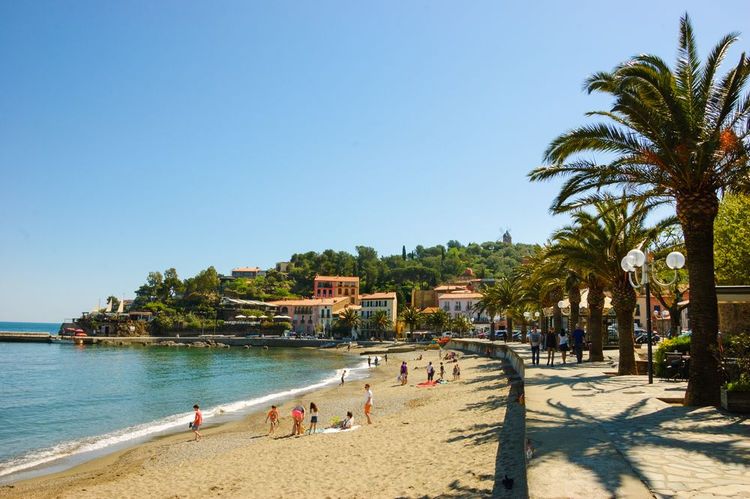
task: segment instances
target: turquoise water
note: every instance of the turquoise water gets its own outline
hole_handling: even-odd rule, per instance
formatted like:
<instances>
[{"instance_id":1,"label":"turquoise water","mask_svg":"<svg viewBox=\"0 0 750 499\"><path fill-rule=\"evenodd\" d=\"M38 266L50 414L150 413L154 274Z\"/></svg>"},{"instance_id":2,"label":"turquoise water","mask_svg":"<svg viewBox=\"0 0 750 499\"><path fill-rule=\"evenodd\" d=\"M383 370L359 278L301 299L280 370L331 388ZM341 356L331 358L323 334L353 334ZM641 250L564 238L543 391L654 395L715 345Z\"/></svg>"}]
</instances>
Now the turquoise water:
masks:
<instances>
[{"instance_id":1,"label":"turquoise water","mask_svg":"<svg viewBox=\"0 0 750 499\"><path fill-rule=\"evenodd\" d=\"M40 332L56 334L60 327L61 323L46 323L24 322L4 322L0 321L0 331L9 332Z\"/></svg>"},{"instance_id":2,"label":"turquoise water","mask_svg":"<svg viewBox=\"0 0 750 499\"><path fill-rule=\"evenodd\" d=\"M18 477L17 472L45 465L53 465L61 459L101 452L164 432L187 431L187 424L192 418L192 404L201 404L207 425L271 404L271 400L278 400L338 379L337 370L351 367L352 361L333 353L298 349L201 349L185 348L76 346L72 344L0 343L0 398L2 405L0 412L0 480Z\"/></svg>"}]
</instances>

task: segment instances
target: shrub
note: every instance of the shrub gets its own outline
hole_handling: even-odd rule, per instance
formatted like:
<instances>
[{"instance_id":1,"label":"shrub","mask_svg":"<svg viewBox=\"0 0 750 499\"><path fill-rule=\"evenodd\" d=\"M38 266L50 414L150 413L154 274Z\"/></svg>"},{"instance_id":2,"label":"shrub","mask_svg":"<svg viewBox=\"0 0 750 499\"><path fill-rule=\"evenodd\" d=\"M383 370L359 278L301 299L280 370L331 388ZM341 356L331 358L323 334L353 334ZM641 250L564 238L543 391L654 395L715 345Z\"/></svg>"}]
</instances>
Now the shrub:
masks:
<instances>
[{"instance_id":1,"label":"shrub","mask_svg":"<svg viewBox=\"0 0 750 499\"><path fill-rule=\"evenodd\" d=\"M691 336L687 336L685 337L678 337L666 340L660 343L654 355L654 368L656 376L663 376L666 368L665 362L666 354L676 351L684 354L690 351Z\"/></svg>"},{"instance_id":2,"label":"shrub","mask_svg":"<svg viewBox=\"0 0 750 499\"><path fill-rule=\"evenodd\" d=\"M750 334L742 332L731 335L725 343L725 347L724 358L731 361L736 364L736 371L729 373L729 381L726 385L727 391L750 391Z\"/></svg>"}]
</instances>

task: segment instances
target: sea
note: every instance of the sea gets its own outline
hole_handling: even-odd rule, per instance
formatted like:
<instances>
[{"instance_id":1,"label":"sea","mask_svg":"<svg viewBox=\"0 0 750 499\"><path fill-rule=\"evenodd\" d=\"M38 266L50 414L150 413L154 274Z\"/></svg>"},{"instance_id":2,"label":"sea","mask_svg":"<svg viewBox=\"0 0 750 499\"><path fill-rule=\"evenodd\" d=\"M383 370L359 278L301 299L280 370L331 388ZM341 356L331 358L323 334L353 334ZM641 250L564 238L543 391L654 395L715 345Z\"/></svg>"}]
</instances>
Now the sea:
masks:
<instances>
[{"instance_id":1,"label":"sea","mask_svg":"<svg viewBox=\"0 0 750 499\"><path fill-rule=\"evenodd\" d=\"M206 425L224 422L338 381L342 369L347 369L350 379L366 376L366 364L323 350L289 348L211 349L155 347L112 347L63 343L0 343L0 483L65 469L84 461L163 434L187 430L193 415L192 405L198 403L202 408ZM60 324L0 322L0 331L35 332L57 332Z\"/></svg>"}]
</instances>

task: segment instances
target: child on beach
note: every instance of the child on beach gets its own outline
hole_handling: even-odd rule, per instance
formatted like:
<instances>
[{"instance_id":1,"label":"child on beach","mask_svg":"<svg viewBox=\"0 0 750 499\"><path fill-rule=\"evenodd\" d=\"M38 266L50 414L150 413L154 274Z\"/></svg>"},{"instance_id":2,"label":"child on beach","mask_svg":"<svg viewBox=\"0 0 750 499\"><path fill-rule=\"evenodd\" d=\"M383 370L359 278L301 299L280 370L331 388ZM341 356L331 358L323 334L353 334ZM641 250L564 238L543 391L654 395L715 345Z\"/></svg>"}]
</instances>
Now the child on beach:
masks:
<instances>
[{"instance_id":1,"label":"child on beach","mask_svg":"<svg viewBox=\"0 0 750 499\"><path fill-rule=\"evenodd\" d=\"M373 403L373 394L369 384L365 384L365 390L366 394L365 396L364 413L366 417L368 424L372 424L370 415Z\"/></svg>"},{"instance_id":2,"label":"child on beach","mask_svg":"<svg viewBox=\"0 0 750 499\"><path fill-rule=\"evenodd\" d=\"M195 441L199 441L202 437L199 431L201 425L203 421L202 412L201 412L198 404L195 404L193 407L195 415L191 427L195 435Z\"/></svg>"},{"instance_id":3,"label":"child on beach","mask_svg":"<svg viewBox=\"0 0 750 499\"><path fill-rule=\"evenodd\" d=\"M344 383L345 376L347 371L343 369L341 377L341 383L339 384L343 385Z\"/></svg>"},{"instance_id":4,"label":"child on beach","mask_svg":"<svg viewBox=\"0 0 750 499\"><path fill-rule=\"evenodd\" d=\"M270 419L270 424L269 435L272 435L279 424L279 414L276 406L272 405L270 410L267 415L265 422L269 422Z\"/></svg>"},{"instance_id":5,"label":"child on beach","mask_svg":"<svg viewBox=\"0 0 750 499\"><path fill-rule=\"evenodd\" d=\"M318 416L318 409L315 403L311 402L310 405L310 426L309 433L314 434L317 428Z\"/></svg>"}]
</instances>

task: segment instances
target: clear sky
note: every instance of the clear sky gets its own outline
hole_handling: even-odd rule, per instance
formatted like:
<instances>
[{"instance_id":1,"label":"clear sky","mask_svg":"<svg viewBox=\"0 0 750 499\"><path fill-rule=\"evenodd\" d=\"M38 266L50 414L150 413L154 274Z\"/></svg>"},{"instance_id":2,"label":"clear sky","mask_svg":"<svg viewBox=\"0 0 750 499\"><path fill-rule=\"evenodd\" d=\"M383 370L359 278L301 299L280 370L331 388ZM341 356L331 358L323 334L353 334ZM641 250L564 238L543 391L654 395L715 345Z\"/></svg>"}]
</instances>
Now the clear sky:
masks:
<instances>
[{"instance_id":1,"label":"clear sky","mask_svg":"<svg viewBox=\"0 0 750 499\"><path fill-rule=\"evenodd\" d=\"M679 17L686 9L693 19L702 55L727 31L745 33L731 59L750 48L750 1L506 2L389 1L385 2L264 2L108 1L0 2L0 320L59 321L90 309L109 294L130 297L149 271L175 267L183 278L213 264L222 273L238 265L271 266L297 252L330 248L351 251L359 244L374 246L381 254L398 254L403 246L494 240L508 227L516 242L541 242L566 219L547 213L558 184L528 184L526 173L540 163L544 148L555 135L583 122L584 111L606 107L607 101L581 91L582 80L593 71L607 69L636 53L653 52L673 61L676 50Z\"/></svg>"}]
</instances>

